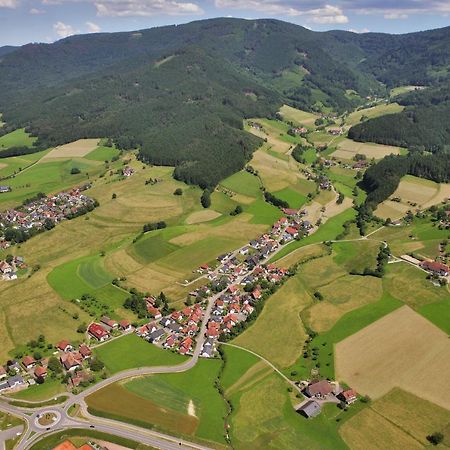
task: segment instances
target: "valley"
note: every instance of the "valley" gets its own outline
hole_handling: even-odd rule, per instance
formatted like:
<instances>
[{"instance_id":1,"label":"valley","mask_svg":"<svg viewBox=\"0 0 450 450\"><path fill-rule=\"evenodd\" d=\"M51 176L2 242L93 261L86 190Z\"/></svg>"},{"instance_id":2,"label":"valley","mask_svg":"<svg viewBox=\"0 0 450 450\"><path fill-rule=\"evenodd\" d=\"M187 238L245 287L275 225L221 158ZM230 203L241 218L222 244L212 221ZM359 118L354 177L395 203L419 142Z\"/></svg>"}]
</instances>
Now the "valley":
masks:
<instances>
[{"instance_id":1,"label":"valley","mask_svg":"<svg viewBox=\"0 0 450 450\"><path fill-rule=\"evenodd\" d=\"M246 21L219 19L208 24L211 42L202 36L208 21L179 26L177 30L145 31L130 45L127 34L106 36L116 42L116 73L104 79L101 58L89 68L70 37L60 74L49 71L50 64L62 51L59 43L45 56L35 81L17 73L12 63L0 77L0 85L23 87L23 94L1 93L0 172L0 401L4 431L11 427L23 427L9 448L41 450L69 441L77 445L100 439L132 449L169 448L222 449L274 448L343 449L428 448L439 435L439 448L450 448L450 399L444 385L449 376L450 292L450 194L446 145L435 140L429 146L403 139L380 137L380 124L401 122L437 93L434 71L416 73L414 80L392 75L392 84L382 78L399 70L391 60L382 72L376 63L382 52L362 34L344 40L338 33L319 34L294 25L281 53L278 40L289 24L261 20L250 30ZM80 94L78 127L65 109ZM326 57L328 49L339 50L352 64L342 65ZM64 75L72 57L80 71L73 80ZM120 48L126 48L135 65L124 68ZM243 30L254 47L239 54ZM198 45L175 52L186 35ZM147 45L151 64L143 64L141 52ZM95 108L86 98L101 91ZM38 96L28 110L25 94ZM349 49L369 60L358 63ZM219 41L223 59L212 52ZM51 94L52 111L45 106Z\"/></svg>"}]
</instances>

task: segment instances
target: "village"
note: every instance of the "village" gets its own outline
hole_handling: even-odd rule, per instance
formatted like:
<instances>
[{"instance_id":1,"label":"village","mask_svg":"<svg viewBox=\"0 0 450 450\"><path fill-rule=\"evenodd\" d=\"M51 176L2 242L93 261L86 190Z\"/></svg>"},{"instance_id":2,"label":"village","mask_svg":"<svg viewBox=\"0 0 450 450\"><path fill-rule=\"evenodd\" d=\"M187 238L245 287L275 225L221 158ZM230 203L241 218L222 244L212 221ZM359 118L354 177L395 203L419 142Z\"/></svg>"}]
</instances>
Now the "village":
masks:
<instances>
[{"instance_id":1,"label":"village","mask_svg":"<svg viewBox=\"0 0 450 450\"><path fill-rule=\"evenodd\" d=\"M9 248L12 242L20 242L27 239L33 231L37 232L52 228L62 221L76 217L94 209L98 205L95 200L83 194L83 192L91 187L89 183L66 192L62 192L49 196L43 194L39 194L33 199L16 208L10 209L0 214L0 230L3 234L0 238L0 248L3 249Z\"/></svg>"}]
</instances>

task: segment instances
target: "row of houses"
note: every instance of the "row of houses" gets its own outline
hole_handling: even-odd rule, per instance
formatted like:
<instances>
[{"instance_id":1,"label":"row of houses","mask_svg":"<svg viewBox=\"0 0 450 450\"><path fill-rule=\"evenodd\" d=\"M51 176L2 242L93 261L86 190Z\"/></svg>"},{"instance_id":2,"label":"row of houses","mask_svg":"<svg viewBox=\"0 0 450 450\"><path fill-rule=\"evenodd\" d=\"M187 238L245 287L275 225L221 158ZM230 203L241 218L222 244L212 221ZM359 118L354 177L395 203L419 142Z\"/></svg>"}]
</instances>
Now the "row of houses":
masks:
<instances>
[{"instance_id":1,"label":"row of houses","mask_svg":"<svg viewBox=\"0 0 450 450\"><path fill-rule=\"evenodd\" d=\"M175 311L163 317L160 311L155 305L156 298L152 297L146 299L147 305L147 309L153 317L152 321L139 327L135 330L136 334L150 343L157 345L163 348L172 350L184 355L191 354L195 346L195 340L200 328L204 315L204 304L197 303L192 306L188 306L179 311Z\"/></svg>"},{"instance_id":2,"label":"row of houses","mask_svg":"<svg viewBox=\"0 0 450 450\"><path fill-rule=\"evenodd\" d=\"M93 208L96 201L81 192L91 185L86 185L82 187L75 188L67 192L61 192L57 194L49 196L42 196L16 209L10 209L4 212L0 213L0 228L4 229L10 227L18 229L27 230L32 228L43 229L50 224L55 225L66 219L77 215L82 211Z\"/></svg>"}]
</instances>

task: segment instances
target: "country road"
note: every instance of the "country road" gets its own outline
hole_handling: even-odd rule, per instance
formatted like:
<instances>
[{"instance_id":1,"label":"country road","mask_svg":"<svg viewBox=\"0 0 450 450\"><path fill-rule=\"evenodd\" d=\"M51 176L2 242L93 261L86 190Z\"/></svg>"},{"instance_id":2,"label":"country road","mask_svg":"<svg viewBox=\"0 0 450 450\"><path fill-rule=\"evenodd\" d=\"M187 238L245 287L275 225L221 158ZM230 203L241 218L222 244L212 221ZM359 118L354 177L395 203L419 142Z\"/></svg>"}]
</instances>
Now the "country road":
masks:
<instances>
[{"instance_id":1,"label":"country road","mask_svg":"<svg viewBox=\"0 0 450 450\"><path fill-rule=\"evenodd\" d=\"M106 419L90 415L88 412L85 400L89 395L113 383L135 377L157 374L172 373L179 373L187 371L195 366L201 353L206 337L206 328L211 316L212 309L217 299L228 290L228 286L218 293L208 298L208 302L197 338L195 347L192 356L182 364L171 366L141 367L127 370L117 373L77 394L67 393L68 399L60 404L35 409L14 406L7 403L12 400L0 395L0 410L18 416L26 422L27 426L16 449L21 450L27 450L42 438L59 431L76 428L89 429L94 428L99 431L131 439L161 449L184 448L205 449L209 448L185 440L181 441L175 437L110 419ZM46 412L53 412L60 418L51 427L44 428L37 425L38 415ZM68 412L72 405L79 405L84 419L69 416ZM262 260L259 264L265 264L286 246L279 245L270 255ZM232 284L240 284L243 279L254 272L255 268L239 276L234 280ZM233 256L237 255L243 246L231 252ZM327 206L336 201L337 194L333 188L336 196ZM284 377L270 362L266 362ZM280 233L277 243L281 240L283 233ZM317 231L318 227L313 231Z\"/></svg>"}]
</instances>

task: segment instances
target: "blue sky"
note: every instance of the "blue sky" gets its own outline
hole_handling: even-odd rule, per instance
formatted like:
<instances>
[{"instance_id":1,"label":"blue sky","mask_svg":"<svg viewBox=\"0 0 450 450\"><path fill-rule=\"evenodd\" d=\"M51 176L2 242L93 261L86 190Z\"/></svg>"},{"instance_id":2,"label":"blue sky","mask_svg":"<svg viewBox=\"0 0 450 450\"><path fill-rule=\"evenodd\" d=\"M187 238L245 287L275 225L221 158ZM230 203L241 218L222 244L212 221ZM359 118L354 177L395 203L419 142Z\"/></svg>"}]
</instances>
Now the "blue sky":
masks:
<instances>
[{"instance_id":1,"label":"blue sky","mask_svg":"<svg viewBox=\"0 0 450 450\"><path fill-rule=\"evenodd\" d=\"M168 24L177 24L210 17L275 18L298 24L319 31L334 29L340 29L362 32L372 31L394 33L403 33L441 27L450 25L450 0L271 0L0 0L0 46L9 44L16 45L31 42L51 42L73 34L133 30Z\"/></svg>"}]
</instances>

